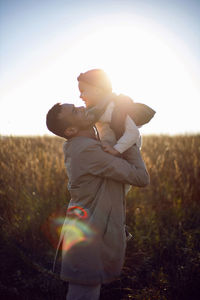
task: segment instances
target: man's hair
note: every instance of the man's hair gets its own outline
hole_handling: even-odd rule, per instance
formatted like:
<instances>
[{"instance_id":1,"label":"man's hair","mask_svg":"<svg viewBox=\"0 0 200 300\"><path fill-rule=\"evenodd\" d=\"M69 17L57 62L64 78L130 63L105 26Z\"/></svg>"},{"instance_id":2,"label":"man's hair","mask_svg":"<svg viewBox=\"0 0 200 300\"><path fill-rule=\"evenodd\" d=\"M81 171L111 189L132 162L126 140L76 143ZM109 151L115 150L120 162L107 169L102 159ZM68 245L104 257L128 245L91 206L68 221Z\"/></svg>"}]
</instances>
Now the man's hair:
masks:
<instances>
[{"instance_id":1,"label":"man's hair","mask_svg":"<svg viewBox=\"0 0 200 300\"><path fill-rule=\"evenodd\" d=\"M107 93L112 92L112 86L110 80L105 72L101 69L93 69L83 73L82 73L78 76L77 80L80 81L82 81L90 85L100 88L106 92Z\"/></svg>"},{"instance_id":2,"label":"man's hair","mask_svg":"<svg viewBox=\"0 0 200 300\"><path fill-rule=\"evenodd\" d=\"M56 135L57 135L61 137L67 138L67 137L64 133L64 131L69 125L66 120L60 119L59 117L59 113L60 113L62 108L61 103L57 103L49 110L46 116L46 123L47 127L50 131Z\"/></svg>"}]
</instances>

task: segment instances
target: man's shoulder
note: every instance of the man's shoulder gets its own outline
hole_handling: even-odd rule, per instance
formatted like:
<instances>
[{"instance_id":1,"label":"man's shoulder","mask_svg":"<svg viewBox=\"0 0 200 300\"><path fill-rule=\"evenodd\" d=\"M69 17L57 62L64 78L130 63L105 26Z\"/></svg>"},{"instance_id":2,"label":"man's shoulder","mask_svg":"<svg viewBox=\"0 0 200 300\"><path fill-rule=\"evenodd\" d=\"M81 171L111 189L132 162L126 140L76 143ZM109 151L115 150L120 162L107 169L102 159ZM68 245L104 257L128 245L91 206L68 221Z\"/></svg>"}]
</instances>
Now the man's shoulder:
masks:
<instances>
[{"instance_id":1,"label":"man's shoulder","mask_svg":"<svg viewBox=\"0 0 200 300\"><path fill-rule=\"evenodd\" d=\"M89 151L89 149L97 148L100 147L101 144L100 141L95 140L95 139L84 137L75 137L68 141L65 141L63 145L63 150L66 155L67 151L68 153L78 155L76 154L80 154L85 151Z\"/></svg>"}]
</instances>

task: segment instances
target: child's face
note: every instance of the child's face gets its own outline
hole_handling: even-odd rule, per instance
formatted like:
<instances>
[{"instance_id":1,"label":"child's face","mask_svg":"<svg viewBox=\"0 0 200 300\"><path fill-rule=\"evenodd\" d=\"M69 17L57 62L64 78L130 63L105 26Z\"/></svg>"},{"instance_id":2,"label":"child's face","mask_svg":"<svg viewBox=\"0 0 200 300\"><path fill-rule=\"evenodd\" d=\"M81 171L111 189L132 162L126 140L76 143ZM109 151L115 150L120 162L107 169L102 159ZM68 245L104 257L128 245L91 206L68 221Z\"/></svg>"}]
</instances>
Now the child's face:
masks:
<instances>
[{"instance_id":1,"label":"child's face","mask_svg":"<svg viewBox=\"0 0 200 300\"><path fill-rule=\"evenodd\" d=\"M87 108L90 107L94 106L102 99L103 95L103 91L97 87L95 87L86 83L82 81L79 81L79 84L80 98L84 101Z\"/></svg>"}]
</instances>

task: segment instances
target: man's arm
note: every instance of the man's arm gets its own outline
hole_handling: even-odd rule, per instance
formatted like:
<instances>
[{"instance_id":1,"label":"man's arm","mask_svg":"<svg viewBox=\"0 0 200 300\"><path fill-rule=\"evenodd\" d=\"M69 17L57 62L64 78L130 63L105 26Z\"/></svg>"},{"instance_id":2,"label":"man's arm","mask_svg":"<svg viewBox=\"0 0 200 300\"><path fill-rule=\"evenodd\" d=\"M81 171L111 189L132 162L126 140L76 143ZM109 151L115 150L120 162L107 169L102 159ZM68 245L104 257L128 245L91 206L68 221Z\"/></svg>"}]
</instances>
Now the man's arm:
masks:
<instances>
[{"instance_id":1,"label":"man's arm","mask_svg":"<svg viewBox=\"0 0 200 300\"><path fill-rule=\"evenodd\" d=\"M149 175L143 160L141 156L140 151L137 146L133 146L132 153L134 157L134 165L129 163L125 160L111 155L103 151L99 143L93 143L83 151L80 155L79 159L83 160L83 164L87 167L87 172L93 175L112 179L118 181L122 183L128 183L134 186L144 187L149 184Z\"/></svg>"}]
</instances>

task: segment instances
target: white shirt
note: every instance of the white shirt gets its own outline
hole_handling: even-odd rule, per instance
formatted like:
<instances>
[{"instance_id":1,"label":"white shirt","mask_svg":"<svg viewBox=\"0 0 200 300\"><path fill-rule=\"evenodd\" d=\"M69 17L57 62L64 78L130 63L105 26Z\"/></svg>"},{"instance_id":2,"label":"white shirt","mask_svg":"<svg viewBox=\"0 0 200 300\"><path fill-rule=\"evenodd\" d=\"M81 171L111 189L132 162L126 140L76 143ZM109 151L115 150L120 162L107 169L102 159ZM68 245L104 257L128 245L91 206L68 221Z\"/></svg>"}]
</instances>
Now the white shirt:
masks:
<instances>
[{"instance_id":1,"label":"white shirt","mask_svg":"<svg viewBox=\"0 0 200 300\"><path fill-rule=\"evenodd\" d=\"M122 153L124 152L133 145L135 144L139 147L141 147L141 138L140 133L135 123L128 114L125 121L125 131L121 138L116 142L116 139L114 131L110 128L110 126L113 110L115 105L113 101L111 102L110 102L105 111L96 124L97 129L101 140L104 141L111 143L118 152Z\"/></svg>"}]
</instances>

